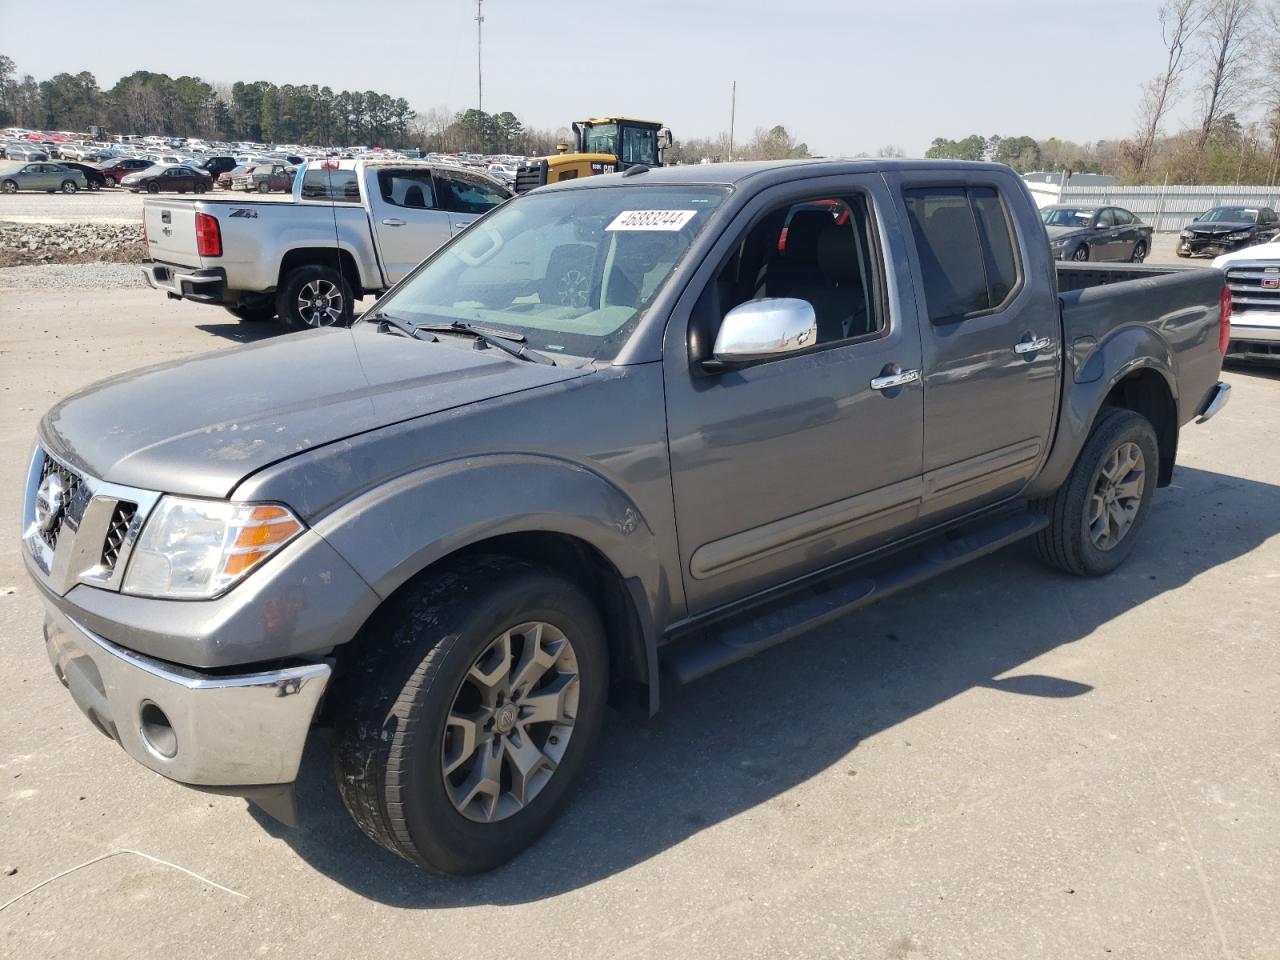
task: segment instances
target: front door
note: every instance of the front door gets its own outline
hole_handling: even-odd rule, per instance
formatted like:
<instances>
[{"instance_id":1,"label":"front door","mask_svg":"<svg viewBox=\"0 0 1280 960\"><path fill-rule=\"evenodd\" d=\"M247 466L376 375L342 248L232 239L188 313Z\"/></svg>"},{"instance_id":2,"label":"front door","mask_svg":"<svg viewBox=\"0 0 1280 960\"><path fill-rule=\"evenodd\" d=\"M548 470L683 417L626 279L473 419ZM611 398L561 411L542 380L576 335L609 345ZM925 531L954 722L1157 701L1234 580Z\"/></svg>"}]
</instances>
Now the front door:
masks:
<instances>
[{"instance_id":1,"label":"front door","mask_svg":"<svg viewBox=\"0 0 1280 960\"><path fill-rule=\"evenodd\" d=\"M468 227L477 219L506 200L510 195L489 178L465 171L436 171L435 179L440 206L449 212L452 231L455 235Z\"/></svg>"},{"instance_id":2,"label":"front door","mask_svg":"<svg viewBox=\"0 0 1280 960\"><path fill-rule=\"evenodd\" d=\"M906 173L891 177L900 188L911 241L924 359L924 486L921 518L924 524L943 522L963 512L1013 496L1028 483L1047 453L1060 385L1061 342L1057 300L1047 292L1045 278L1053 269L1039 224L1016 224L1004 199L1004 191L1023 190L1012 177L970 180L962 174Z\"/></svg>"},{"instance_id":3,"label":"front door","mask_svg":"<svg viewBox=\"0 0 1280 960\"><path fill-rule=\"evenodd\" d=\"M698 614L789 578L813 572L880 545L909 530L917 517L921 483L922 391L919 381L877 390L872 382L894 371L917 376L921 366L920 340L913 320L890 312L901 282L888 268L882 252L889 198L879 178L840 177L818 195L795 185L773 189L742 213L686 295L688 313L674 312L664 350L670 456L679 545L690 614ZM774 296L805 300L815 309L818 341L809 349L745 367L717 371L704 368L725 312L745 302Z\"/></svg>"},{"instance_id":4,"label":"front door","mask_svg":"<svg viewBox=\"0 0 1280 960\"><path fill-rule=\"evenodd\" d=\"M394 284L451 237L450 214L440 207L429 168L382 168L377 171L375 189L370 190L369 200L378 247L387 279Z\"/></svg>"}]
</instances>

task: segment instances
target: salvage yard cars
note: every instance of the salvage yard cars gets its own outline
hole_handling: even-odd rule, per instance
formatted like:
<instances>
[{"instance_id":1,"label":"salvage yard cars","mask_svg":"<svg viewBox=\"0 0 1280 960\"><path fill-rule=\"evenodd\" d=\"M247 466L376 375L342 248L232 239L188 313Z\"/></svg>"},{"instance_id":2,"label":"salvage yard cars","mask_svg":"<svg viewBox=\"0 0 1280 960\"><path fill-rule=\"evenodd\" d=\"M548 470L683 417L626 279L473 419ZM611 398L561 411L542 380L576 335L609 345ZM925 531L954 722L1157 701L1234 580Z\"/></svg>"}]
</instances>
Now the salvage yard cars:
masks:
<instances>
[{"instance_id":1,"label":"salvage yard cars","mask_svg":"<svg viewBox=\"0 0 1280 960\"><path fill-rule=\"evenodd\" d=\"M40 162L36 163L0 163L0 193L14 193L20 190L42 190L52 193L58 191L65 193L74 193L78 190L87 188L88 182L84 174L79 171L55 162Z\"/></svg>"},{"instance_id":2,"label":"salvage yard cars","mask_svg":"<svg viewBox=\"0 0 1280 960\"><path fill-rule=\"evenodd\" d=\"M501 205L469 229L449 212L449 240L348 329L318 329L117 376L62 401L42 419L25 489L22 555L45 604L44 638L55 673L78 705L137 762L178 782L246 797L287 822L295 817L294 785L313 721L332 722L337 786L356 824L382 847L429 870L474 874L508 860L547 830L591 765L607 701L654 713L666 684L686 683L1026 537L1056 569L1091 578L1119 568L1149 523L1194 523L1197 506L1177 497L1153 515L1153 497L1173 480L1180 429L1215 416L1228 399L1219 375L1230 307L1220 271L1054 263L1029 189L1007 166L918 161L816 161L639 169L551 185ZM363 246L373 287L419 256L355 226L449 206L434 167L371 166L319 171L304 186L335 205L147 201L152 256L172 256L217 289L261 258L271 284L345 284L342 274L290 271L286 233L319 218ZM780 723L798 722L789 703L757 703ZM212 267L234 241L239 249L220 277ZM670 791L697 794L697 770Z\"/></svg>"}]
</instances>

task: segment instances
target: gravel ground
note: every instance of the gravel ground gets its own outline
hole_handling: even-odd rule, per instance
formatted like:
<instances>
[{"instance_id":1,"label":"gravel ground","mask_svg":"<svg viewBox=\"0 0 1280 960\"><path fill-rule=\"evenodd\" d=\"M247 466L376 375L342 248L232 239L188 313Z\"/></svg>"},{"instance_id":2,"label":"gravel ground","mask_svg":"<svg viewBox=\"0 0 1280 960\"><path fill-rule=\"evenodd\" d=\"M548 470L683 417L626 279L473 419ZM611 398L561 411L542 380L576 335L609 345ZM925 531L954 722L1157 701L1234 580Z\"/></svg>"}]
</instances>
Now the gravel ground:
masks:
<instances>
[{"instance_id":1,"label":"gravel ground","mask_svg":"<svg viewBox=\"0 0 1280 960\"><path fill-rule=\"evenodd\" d=\"M146 286L139 267L135 264L105 263L85 263L81 264L66 264L23 266L0 268L0 288L15 290L60 288L93 289L120 288L137 288Z\"/></svg>"},{"instance_id":2,"label":"gravel ground","mask_svg":"<svg viewBox=\"0 0 1280 960\"><path fill-rule=\"evenodd\" d=\"M135 194L122 188L108 188L98 191L82 191L71 195L25 192L9 195L0 195L0 219L16 222L79 222L136 223L141 221L143 200L149 195L143 193ZM253 193L250 199L289 202L292 197L287 194L262 195ZM245 194L216 190L205 196L215 199L245 198ZM161 194L162 197L177 198L179 194Z\"/></svg>"}]
</instances>

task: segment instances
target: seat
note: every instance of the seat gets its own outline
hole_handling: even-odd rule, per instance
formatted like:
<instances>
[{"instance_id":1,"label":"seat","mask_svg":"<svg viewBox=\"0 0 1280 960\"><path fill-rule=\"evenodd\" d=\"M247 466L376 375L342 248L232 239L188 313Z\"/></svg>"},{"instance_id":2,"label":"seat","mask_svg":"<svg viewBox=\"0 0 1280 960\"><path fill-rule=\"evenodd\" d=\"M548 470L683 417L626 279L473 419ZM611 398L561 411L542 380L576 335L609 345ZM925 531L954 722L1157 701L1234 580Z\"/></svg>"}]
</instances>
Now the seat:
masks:
<instances>
[{"instance_id":1,"label":"seat","mask_svg":"<svg viewBox=\"0 0 1280 960\"><path fill-rule=\"evenodd\" d=\"M860 265L851 225L838 225L832 222L828 214L826 224L816 240L816 261L821 277L821 283L800 285L794 288L789 295L807 301L813 306L817 321L818 343L827 343L872 332Z\"/></svg>"},{"instance_id":2,"label":"seat","mask_svg":"<svg viewBox=\"0 0 1280 960\"><path fill-rule=\"evenodd\" d=\"M407 187L404 197L404 206L409 208L426 209L425 195L420 185L415 184Z\"/></svg>"},{"instance_id":3,"label":"seat","mask_svg":"<svg viewBox=\"0 0 1280 960\"><path fill-rule=\"evenodd\" d=\"M823 284L823 273L817 261L818 242L825 229L833 225L832 214L827 210L801 209L793 214L785 228L785 245L767 261L765 272L765 295L769 297L785 297L794 295L790 291L799 286L814 286Z\"/></svg>"}]
</instances>

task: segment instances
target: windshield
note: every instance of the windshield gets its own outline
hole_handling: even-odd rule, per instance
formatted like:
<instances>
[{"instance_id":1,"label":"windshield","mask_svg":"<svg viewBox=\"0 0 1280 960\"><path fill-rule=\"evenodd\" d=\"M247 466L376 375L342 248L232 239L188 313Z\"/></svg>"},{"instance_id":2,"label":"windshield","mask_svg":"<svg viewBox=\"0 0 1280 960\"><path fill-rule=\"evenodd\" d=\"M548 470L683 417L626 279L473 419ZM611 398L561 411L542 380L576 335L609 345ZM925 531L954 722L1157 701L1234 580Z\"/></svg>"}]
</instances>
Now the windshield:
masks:
<instances>
[{"instance_id":1,"label":"windshield","mask_svg":"<svg viewBox=\"0 0 1280 960\"><path fill-rule=\"evenodd\" d=\"M534 350L604 360L613 359L687 249L728 193L725 188L671 188L638 186L564 191L526 196L501 207L445 247L386 296L377 308L414 325L455 321L522 334Z\"/></svg>"},{"instance_id":2,"label":"windshield","mask_svg":"<svg viewBox=\"0 0 1280 960\"><path fill-rule=\"evenodd\" d=\"M1096 210L1092 208L1047 207L1041 210L1042 220L1046 226L1087 227L1092 223Z\"/></svg>"},{"instance_id":3,"label":"windshield","mask_svg":"<svg viewBox=\"0 0 1280 960\"><path fill-rule=\"evenodd\" d=\"M602 153L617 156L618 152L618 128L616 124L599 124L587 129L582 152L591 153Z\"/></svg>"},{"instance_id":4,"label":"windshield","mask_svg":"<svg viewBox=\"0 0 1280 960\"><path fill-rule=\"evenodd\" d=\"M1257 222L1259 210L1255 208L1227 207L1219 207L1208 211L1196 219L1200 222Z\"/></svg>"},{"instance_id":5,"label":"windshield","mask_svg":"<svg viewBox=\"0 0 1280 960\"><path fill-rule=\"evenodd\" d=\"M619 159L626 164L643 164L656 167L658 161L657 150L657 131L652 128L625 126L622 130L622 153Z\"/></svg>"}]
</instances>

